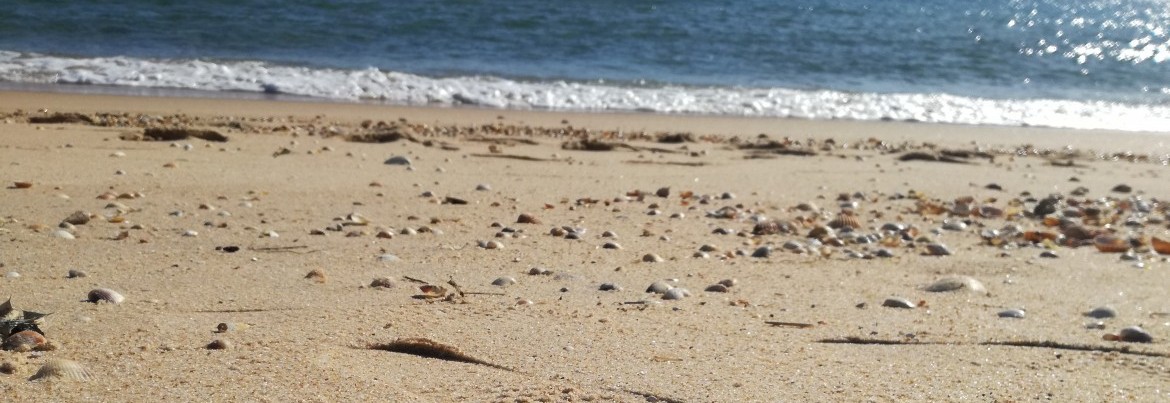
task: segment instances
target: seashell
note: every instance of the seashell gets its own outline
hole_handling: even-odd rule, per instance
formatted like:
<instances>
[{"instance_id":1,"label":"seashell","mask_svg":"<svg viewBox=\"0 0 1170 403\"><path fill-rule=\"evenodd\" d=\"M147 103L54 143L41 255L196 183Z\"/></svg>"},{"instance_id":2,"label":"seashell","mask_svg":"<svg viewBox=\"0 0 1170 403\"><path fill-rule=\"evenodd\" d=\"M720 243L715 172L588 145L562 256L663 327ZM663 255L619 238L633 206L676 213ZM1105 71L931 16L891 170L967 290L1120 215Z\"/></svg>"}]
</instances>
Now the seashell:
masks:
<instances>
[{"instance_id":1,"label":"seashell","mask_svg":"<svg viewBox=\"0 0 1170 403\"><path fill-rule=\"evenodd\" d=\"M12 188L17 189L27 189L32 187L33 183L32 182L22 181L16 181L15 183L14 181Z\"/></svg>"},{"instance_id":2,"label":"seashell","mask_svg":"<svg viewBox=\"0 0 1170 403\"><path fill-rule=\"evenodd\" d=\"M750 257L759 258L766 258L772 255L772 248L769 246L762 246L753 251Z\"/></svg>"},{"instance_id":3,"label":"seashell","mask_svg":"<svg viewBox=\"0 0 1170 403\"><path fill-rule=\"evenodd\" d=\"M891 258L895 256L894 252L889 249L881 248L873 252L873 256L881 258Z\"/></svg>"},{"instance_id":4,"label":"seashell","mask_svg":"<svg viewBox=\"0 0 1170 403\"><path fill-rule=\"evenodd\" d=\"M679 300L692 295L689 291L683 288L673 288L663 293L662 300Z\"/></svg>"},{"instance_id":5,"label":"seashell","mask_svg":"<svg viewBox=\"0 0 1170 403\"><path fill-rule=\"evenodd\" d=\"M828 222L827 224L829 228L837 229L848 228L859 229L863 227L857 217L851 214L839 214L836 218Z\"/></svg>"},{"instance_id":6,"label":"seashell","mask_svg":"<svg viewBox=\"0 0 1170 403\"><path fill-rule=\"evenodd\" d=\"M113 290L106 288L99 288L89 291L86 302L94 303L105 302L113 304L119 304L124 301L125 298L119 293Z\"/></svg>"},{"instance_id":7,"label":"seashell","mask_svg":"<svg viewBox=\"0 0 1170 403\"><path fill-rule=\"evenodd\" d=\"M907 299L898 297L892 297L886 299L882 304L883 307L899 308L906 309L912 309L917 307L917 305L911 301Z\"/></svg>"},{"instance_id":8,"label":"seashell","mask_svg":"<svg viewBox=\"0 0 1170 403\"><path fill-rule=\"evenodd\" d=\"M614 242L607 242L601 246L603 247L601 248L608 249L622 249L622 247L618 244Z\"/></svg>"},{"instance_id":9,"label":"seashell","mask_svg":"<svg viewBox=\"0 0 1170 403\"><path fill-rule=\"evenodd\" d=\"M91 220L91 216L89 213L82 211L77 211L67 216L63 221L70 224L75 225L82 225L86 224Z\"/></svg>"},{"instance_id":10,"label":"seashell","mask_svg":"<svg viewBox=\"0 0 1170 403\"><path fill-rule=\"evenodd\" d=\"M581 235L575 232L570 232L564 235L564 239L571 240L577 240L581 239Z\"/></svg>"},{"instance_id":11,"label":"seashell","mask_svg":"<svg viewBox=\"0 0 1170 403\"><path fill-rule=\"evenodd\" d=\"M555 227L550 230L550 235L558 237L565 236L568 232L562 228L558 227Z\"/></svg>"},{"instance_id":12,"label":"seashell","mask_svg":"<svg viewBox=\"0 0 1170 403\"><path fill-rule=\"evenodd\" d=\"M37 381L47 379L66 379L82 381L89 380L92 376L89 371L80 364L74 361L61 359L50 359L42 365L36 374L29 378L30 381Z\"/></svg>"},{"instance_id":13,"label":"seashell","mask_svg":"<svg viewBox=\"0 0 1170 403\"><path fill-rule=\"evenodd\" d=\"M923 255L934 256L947 256L953 254L946 245L939 243L930 243L925 246L926 250Z\"/></svg>"},{"instance_id":14,"label":"seashell","mask_svg":"<svg viewBox=\"0 0 1170 403\"><path fill-rule=\"evenodd\" d=\"M1159 254L1164 254L1162 255L1170 254L1170 241L1163 240L1157 237L1151 237L1150 242L1152 249Z\"/></svg>"},{"instance_id":15,"label":"seashell","mask_svg":"<svg viewBox=\"0 0 1170 403\"><path fill-rule=\"evenodd\" d=\"M87 277L87 273L83 271L75 269L69 269L66 276L68 278L82 278Z\"/></svg>"},{"instance_id":16,"label":"seashell","mask_svg":"<svg viewBox=\"0 0 1170 403\"><path fill-rule=\"evenodd\" d=\"M615 232L606 230L608 231L604 231L601 235L601 237L606 238L617 238L617 234Z\"/></svg>"},{"instance_id":17,"label":"seashell","mask_svg":"<svg viewBox=\"0 0 1170 403\"><path fill-rule=\"evenodd\" d=\"M1093 309L1089 311L1084 313L1084 316L1090 317L1098 319L1114 318L1118 315L1117 311L1113 308L1108 306L1100 306Z\"/></svg>"},{"instance_id":18,"label":"seashell","mask_svg":"<svg viewBox=\"0 0 1170 403\"><path fill-rule=\"evenodd\" d=\"M758 223L753 227L752 232L753 235L770 235L788 232L792 229L787 224L775 221L767 221Z\"/></svg>"},{"instance_id":19,"label":"seashell","mask_svg":"<svg viewBox=\"0 0 1170 403\"><path fill-rule=\"evenodd\" d=\"M67 230L63 229L54 230L50 235L55 238L71 240L76 238L72 233Z\"/></svg>"},{"instance_id":20,"label":"seashell","mask_svg":"<svg viewBox=\"0 0 1170 403\"><path fill-rule=\"evenodd\" d=\"M733 278L729 279L725 279L718 282L718 284L722 285L729 288L734 286L738 284L738 280Z\"/></svg>"},{"instance_id":21,"label":"seashell","mask_svg":"<svg viewBox=\"0 0 1170 403\"><path fill-rule=\"evenodd\" d=\"M1128 185L1124 184L1119 184L1117 185L1110 190L1117 193L1128 193L1132 192L1132 187Z\"/></svg>"},{"instance_id":22,"label":"seashell","mask_svg":"<svg viewBox=\"0 0 1170 403\"><path fill-rule=\"evenodd\" d=\"M276 232L272 230L268 230L261 233L260 237L265 238L278 238L279 234Z\"/></svg>"},{"instance_id":23,"label":"seashell","mask_svg":"<svg viewBox=\"0 0 1170 403\"><path fill-rule=\"evenodd\" d=\"M643 256L642 259L643 262L652 263L662 262L665 260L664 259L657 255L652 253L650 253Z\"/></svg>"},{"instance_id":24,"label":"seashell","mask_svg":"<svg viewBox=\"0 0 1170 403\"><path fill-rule=\"evenodd\" d=\"M982 205L977 210L978 215L983 218L989 218L993 219L997 218L1001 218L1005 215L1004 210L996 207L987 205Z\"/></svg>"},{"instance_id":25,"label":"seashell","mask_svg":"<svg viewBox=\"0 0 1170 403\"><path fill-rule=\"evenodd\" d=\"M612 283L602 283L599 287L600 292L601 291L620 291L624 288L616 284Z\"/></svg>"},{"instance_id":26,"label":"seashell","mask_svg":"<svg viewBox=\"0 0 1170 403\"><path fill-rule=\"evenodd\" d=\"M206 349L211 350L226 350L230 349L234 346L228 341L220 339L216 339L205 345Z\"/></svg>"},{"instance_id":27,"label":"seashell","mask_svg":"<svg viewBox=\"0 0 1170 403\"><path fill-rule=\"evenodd\" d=\"M655 293L658 294L662 294L674 288L671 284L663 281L658 281L653 283L647 288L645 292Z\"/></svg>"},{"instance_id":28,"label":"seashell","mask_svg":"<svg viewBox=\"0 0 1170 403\"><path fill-rule=\"evenodd\" d=\"M710 256L707 252L697 251L699 252L695 252L692 256L694 258L701 258L705 259L710 257Z\"/></svg>"},{"instance_id":29,"label":"seashell","mask_svg":"<svg viewBox=\"0 0 1170 403\"><path fill-rule=\"evenodd\" d=\"M478 184L475 189L477 191L488 191L492 190L492 187L488 184Z\"/></svg>"},{"instance_id":30,"label":"seashell","mask_svg":"<svg viewBox=\"0 0 1170 403\"><path fill-rule=\"evenodd\" d=\"M813 238L822 240L826 238L835 237L835 233L833 229L829 227L819 225L810 230L810 232L805 236L808 238Z\"/></svg>"},{"instance_id":31,"label":"seashell","mask_svg":"<svg viewBox=\"0 0 1170 403\"><path fill-rule=\"evenodd\" d=\"M925 290L931 292L946 292L964 290L974 293L984 294L987 292L983 284L972 277L959 275L961 276L950 276L942 278L925 287Z\"/></svg>"},{"instance_id":32,"label":"seashell","mask_svg":"<svg viewBox=\"0 0 1170 403\"><path fill-rule=\"evenodd\" d=\"M1093 239L1093 244L1100 252L1109 253L1123 253L1131 248L1131 243L1122 238L1110 235L1099 235Z\"/></svg>"},{"instance_id":33,"label":"seashell","mask_svg":"<svg viewBox=\"0 0 1170 403\"><path fill-rule=\"evenodd\" d=\"M701 246L700 245L699 251L704 252L711 252L718 251L718 247L715 246L710 244L705 244Z\"/></svg>"},{"instance_id":34,"label":"seashell","mask_svg":"<svg viewBox=\"0 0 1170 403\"><path fill-rule=\"evenodd\" d=\"M1145 330L1138 326L1130 326L1120 330L1117 336L1117 341L1127 342L1150 343L1153 341L1152 336Z\"/></svg>"},{"instance_id":35,"label":"seashell","mask_svg":"<svg viewBox=\"0 0 1170 403\"><path fill-rule=\"evenodd\" d=\"M729 291L728 287L722 284L714 284L705 288L704 291L711 292L718 292L725 293Z\"/></svg>"},{"instance_id":36,"label":"seashell","mask_svg":"<svg viewBox=\"0 0 1170 403\"><path fill-rule=\"evenodd\" d=\"M948 219L944 220L942 228L945 230L954 231L962 231L966 229L968 225L966 222L958 220L952 220Z\"/></svg>"},{"instance_id":37,"label":"seashell","mask_svg":"<svg viewBox=\"0 0 1170 403\"><path fill-rule=\"evenodd\" d=\"M371 288L395 288L395 282L389 277L383 277L378 277L373 279L370 284Z\"/></svg>"},{"instance_id":38,"label":"seashell","mask_svg":"<svg viewBox=\"0 0 1170 403\"><path fill-rule=\"evenodd\" d=\"M517 219L516 223L531 224L541 224L540 220L534 216L530 214L520 214Z\"/></svg>"},{"instance_id":39,"label":"seashell","mask_svg":"<svg viewBox=\"0 0 1170 403\"><path fill-rule=\"evenodd\" d=\"M805 245L797 241L791 240L785 242L782 246L783 249L791 251L801 251L804 249Z\"/></svg>"},{"instance_id":40,"label":"seashell","mask_svg":"<svg viewBox=\"0 0 1170 403\"><path fill-rule=\"evenodd\" d=\"M25 352L29 351L36 350L46 345L47 341L43 335L33 330L24 330L13 334L7 337L0 346L0 349L7 351Z\"/></svg>"},{"instance_id":41,"label":"seashell","mask_svg":"<svg viewBox=\"0 0 1170 403\"><path fill-rule=\"evenodd\" d=\"M492 250L503 249L504 245L500 242L493 240L489 241L479 241L478 246L484 249Z\"/></svg>"},{"instance_id":42,"label":"seashell","mask_svg":"<svg viewBox=\"0 0 1170 403\"><path fill-rule=\"evenodd\" d=\"M1021 309L1010 309L1002 311L997 313L997 316L1003 318L1010 318L1023 319L1025 316L1025 311Z\"/></svg>"},{"instance_id":43,"label":"seashell","mask_svg":"<svg viewBox=\"0 0 1170 403\"><path fill-rule=\"evenodd\" d=\"M319 284L323 284L327 282L327 277L324 271L320 269L314 269L308 273L303 278L311 280Z\"/></svg>"},{"instance_id":44,"label":"seashell","mask_svg":"<svg viewBox=\"0 0 1170 403\"><path fill-rule=\"evenodd\" d=\"M500 286L502 287L512 285L517 282L515 278L511 277L500 277L496 279L490 283L495 286Z\"/></svg>"}]
</instances>

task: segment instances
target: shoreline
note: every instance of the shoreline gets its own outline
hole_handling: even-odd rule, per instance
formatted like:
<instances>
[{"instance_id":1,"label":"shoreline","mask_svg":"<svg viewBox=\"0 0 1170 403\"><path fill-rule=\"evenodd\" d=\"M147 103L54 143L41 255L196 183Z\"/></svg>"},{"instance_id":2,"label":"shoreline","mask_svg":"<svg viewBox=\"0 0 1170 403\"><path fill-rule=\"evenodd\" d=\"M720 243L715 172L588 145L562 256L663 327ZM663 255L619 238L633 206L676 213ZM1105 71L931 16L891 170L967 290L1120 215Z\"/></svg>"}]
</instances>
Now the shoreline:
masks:
<instances>
[{"instance_id":1,"label":"shoreline","mask_svg":"<svg viewBox=\"0 0 1170 403\"><path fill-rule=\"evenodd\" d=\"M1170 305L1163 286L1170 282L1170 253L1153 240L1170 233L1163 164L1083 155L1067 161L1040 153L1004 154L1024 146L1165 154L1162 136L1031 128L962 127L922 124L390 107L375 105L0 92L0 251L0 283L15 309L51 314L38 325L47 341L0 352L0 389L14 400L181 401L741 401L814 400L947 401L976 399L1085 401L1166 400ZM130 125L33 124L15 108L35 115L125 113ZM219 131L227 142L188 137L145 142L146 127L167 124ZM81 302L99 287L124 295L121 303ZM64 360L86 369L29 380ZM1138 325L1151 342L1114 340ZM697 138L666 142L657 133L693 132ZM573 147L589 139L605 146L591 152ZM1115 316L1098 318L1085 313L1107 306ZM408 166L385 164L396 155L411 160ZM390 134L384 142L359 142L367 136Z\"/></svg>"}]
</instances>

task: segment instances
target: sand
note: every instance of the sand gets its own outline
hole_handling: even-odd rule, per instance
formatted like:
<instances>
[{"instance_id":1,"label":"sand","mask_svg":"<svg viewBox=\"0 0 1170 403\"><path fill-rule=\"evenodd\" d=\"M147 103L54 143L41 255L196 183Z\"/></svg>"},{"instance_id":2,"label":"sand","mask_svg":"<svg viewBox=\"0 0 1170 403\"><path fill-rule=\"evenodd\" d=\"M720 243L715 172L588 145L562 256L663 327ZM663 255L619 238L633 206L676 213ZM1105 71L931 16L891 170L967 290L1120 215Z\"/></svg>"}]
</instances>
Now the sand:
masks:
<instances>
[{"instance_id":1,"label":"sand","mask_svg":"<svg viewBox=\"0 0 1170 403\"><path fill-rule=\"evenodd\" d=\"M135 97L0 92L0 265L0 271L20 273L0 280L0 293L18 309L50 313L40 326L54 347L49 351L0 352L13 374L0 374L2 394L12 401L1017 401L1167 400L1170 263L1144 246L1135 250L1144 267L1089 246L1048 245L1058 258L1040 258L1045 246L1010 237L1008 248L989 246L979 233L1013 224L1025 230L1060 232L1030 214L1036 200L1057 192L1069 200L1165 200L1166 134L920 124L422 108L300 102ZM831 246L809 253L791 253L781 246L836 217L841 193L854 202L865 234L887 223L904 223L954 252L949 256L923 256L925 240L888 247L896 257L864 259L847 256L877 250L882 244ZM176 119L229 136L229 140L127 141L144 133L138 114ZM457 349L486 365L370 349L403 338L425 338ZM367 125L401 120L416 126L415 139L377 144L344 141ZM126 114L128 127L28 123L28 118L60 112ZM950 206L963 196L1013 214L1005 218L918 212L914 193L933 206ZM813 156L750 153L728 141L753 142L768 140L814 141ZM1165 205L1155 203L1142 226L1110 225L1120 236L1144 241L1166 235ZM90 372L90 379L27 380L49 359L75 360ZM927 292L925 285L951 274L971 276L984 284L988 293ZM963 164L898 160L909 151L987 151ZM605 152L561 149L576 129L620 146ZM793 233L753 235L753 216L784 222L806 219ZM73 240L51 237L59 222L78 210L95 217L72 230ZM673 302L642 290L666 278L692 295ZM1154 343L1127 343L1102 339L1135 324L1152 334ZM115 289L127 298L120 304L82 302L91 288ZM1097 329L1082 313L1105 304L1120 312ZM426 299L412 278L444 287L453 298ZM426 136L435 127L481 128L475 135ZM678 144L652 141L657 133L690 133L697 141ZM889 296L926 304L914 310L881 307ZM560 226L587 229L576 241L549 234ZM354 212L370 222L328 231ZM726 293L703 291L722 279L738 280ZM412 168L382 164L396 154L412 158ZM1025 309L1024 319L998 318L997 311ZM945 220L966 222L964 231L939 230ZM739 212L733 219L708 216L724 206ZM369 287L378 276L394 279L393 288ZM770 258L748 256L765 244L774 247ZM692 257L705 243L718 247L705 258ZM142 197L108 200L96 198L106 192ZM506 275L518 283L501 288L490 283ZM516 223L522 212L537 217L539 224ZM1109 190L1122 182L1135 190L1127 195ZM623 287L619 292L597 290L606 281ZM817 205L820 213L795 209L803 202ZM228 343L227 350L206 348L214 339ZM84 278L65 278L70 268L87 272ZM323 281L304 278L314 269L326 274ZM642 262L647 253L660 255L664 262ZM477 246L494 239L500 250Z\"/></svg>"}]
</instances>

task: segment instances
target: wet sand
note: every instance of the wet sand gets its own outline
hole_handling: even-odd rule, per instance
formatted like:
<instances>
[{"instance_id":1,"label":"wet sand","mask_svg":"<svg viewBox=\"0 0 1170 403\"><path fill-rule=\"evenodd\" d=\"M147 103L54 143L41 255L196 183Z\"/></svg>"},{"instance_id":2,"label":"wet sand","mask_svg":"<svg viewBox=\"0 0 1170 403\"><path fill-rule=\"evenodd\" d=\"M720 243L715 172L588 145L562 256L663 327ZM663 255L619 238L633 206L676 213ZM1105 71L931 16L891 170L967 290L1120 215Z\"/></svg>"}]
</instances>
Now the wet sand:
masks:
<instances>
[{"instance_id":1,"label":"wet sand","mask_svg":"<svg viewBox=\"0 0 1170 403\"><path fill-rule=\"evenodd\" d=\"M1151 237L1166 239L1165 135L921 124L423 108L293 102L130 97L0 92L0 265L0 292L18 309L51 314L39 326L51 344L50 351L0 352L12 374L0 374L0 391L19 401L354 401L849 401L1166 400L1170 264L1150 247ZM1092 238L1077 244L1034 212L1049 194L1061 194L1049 223L1090 211L1075 221L1096 235L1117 237L1138 261L1098 250ZM369 346L422 337L460 350L480 363L443 360L433 348L389 353ZM229 140L139 141L148 126L215 130ZM75 360L90 372L89 379L28 380L49 359ZM948 275L967 275L983 283L987 292L928 292L925 286ZM860 228L812 241L806 235L836 218L842 209L853 211ZM678 301L643 291L653 282L667 280L692 294ZM1103 339L1135 324L1153 336L1152 344ZM82 302L90 289L111 288L127 298L120 304ZM53 237L60 222L79 210L93 218L69 230L76 240ZM58 113L79 113L93 122L54 124L29 122ZM1098 326L1082 313L1106 304L1119 312ZM905 310L881 306L891 296L926 306ZM738 280L727 292L703 291L723 279ZM774 223L780 233L752 234L757 222ZM929 256L929 243L945 244L951 256ZM550 234L562 226L577 231L576 240ZM1005 309L1023 309L1023 319L996 317ZM383 164L392 156L407 156L411 166ZM392 278L393 288L370 287L379 276ZM533 215L540 223L516 223L520 213ZM492 286L499 277L514 277L512 286ZM398 141L367 144L346 139L391 139ZM903 224L902 232L880 230L884 224ZM65 278L70 269L85 271L86 278ZM212 340L225 341L228 349L207 349ZM750 256L763 246L772 248L768 257ZM601 283L615 283L622 290L600 291ZM1133 188L1129 194L1111 191L1119 183ZM705 257L694 257L703 245L715 247ZM444 288L425 293L417 281ZM651 252L664 261L643 262Z\"/></svg>"}]
</instances>

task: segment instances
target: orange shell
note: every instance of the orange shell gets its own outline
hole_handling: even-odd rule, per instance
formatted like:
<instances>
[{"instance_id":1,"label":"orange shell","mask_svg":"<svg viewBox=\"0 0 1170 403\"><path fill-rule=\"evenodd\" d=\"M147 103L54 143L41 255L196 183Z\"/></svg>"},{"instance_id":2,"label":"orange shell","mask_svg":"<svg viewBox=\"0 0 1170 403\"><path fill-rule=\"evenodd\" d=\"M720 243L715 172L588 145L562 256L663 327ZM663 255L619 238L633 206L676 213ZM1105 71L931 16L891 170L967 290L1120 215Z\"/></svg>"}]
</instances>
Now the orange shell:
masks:
<instances>
[{"instance_id":1,"label":"orange shell","mask_svg":"<svg viewBox=\"0 0 1170 403\"><path fill-rule=\"evenodd\" d=\"M1151 237L1150 242L1153 250L1159 254L1170 254L1170 241L1163 240L1157 237Z\"/></svg>"},{"instance_id":2,"label":"orange shell","mask_svg":"<svg viewBox=\"0 0 1170 403\"><path fill-rule=\"evenodd\" d=\"M1030 242L1037 243L1045 241L1054 241L1058 238L1058 234L1052 232L1044 231L1025 231L1023 235L1024 235L1024 239Z\"/></svg>"},{"instance_id":3,"label":"orange shell","mask_svg":"<svg viewBox=\"0 0 1170 403\"><path fill-rule=\"evenodd\" d=\"M26 330L13 334L5 339L2 346L2 350L24 352L36 349L41 346L45 345L47 341L42 335L32 330Z\"/></svg>"}]
</instances>

